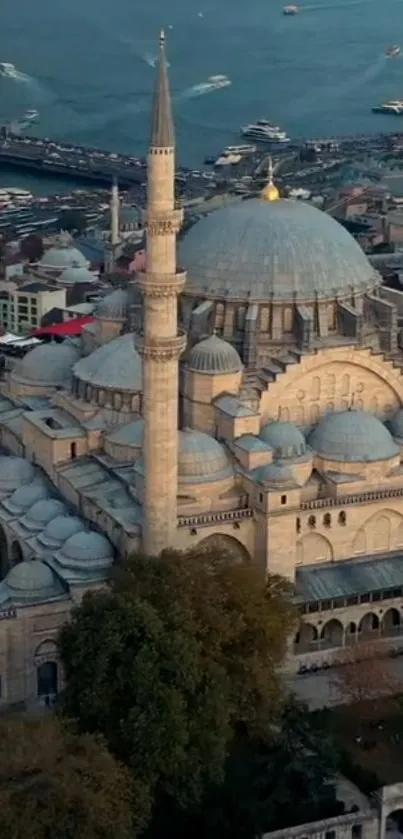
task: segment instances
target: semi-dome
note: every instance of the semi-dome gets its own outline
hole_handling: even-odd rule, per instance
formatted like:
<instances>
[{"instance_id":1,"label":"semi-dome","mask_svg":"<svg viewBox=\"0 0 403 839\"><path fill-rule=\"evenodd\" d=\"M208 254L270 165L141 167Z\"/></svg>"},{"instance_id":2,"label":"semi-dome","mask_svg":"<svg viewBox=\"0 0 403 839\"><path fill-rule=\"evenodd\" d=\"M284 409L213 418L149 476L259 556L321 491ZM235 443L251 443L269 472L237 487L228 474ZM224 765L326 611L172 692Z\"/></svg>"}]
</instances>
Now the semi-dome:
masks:
<instances>
[{"instance_id":1,"label":"semi-dome","mask_svg":"<svg viewBox=\"0 0 403 839\"><path fill-rule=\"evenodd\" d=\"M140 392L142 385L142 374L141 359L134 347L133 335L128 333L105 344L86 357L81 359L75 366L73 372L77 379L102 388L116 390L126 390L132 392Z\"/></svg>"},{"instance_id":2,"label":"semi-dome","mask_svg":"<svg viewBox=\"0 0 403 839\"><path fill-rule=\"evenodd\" d=\"M233 473L228 457L222 445L209 435L201 432L191 430L179 431L179 444L178 473L179 481L198 482L218 480L230 477Z\"/></svg>"},{"instance_id":3,"label":"semi-dome","mask_svg":"<svg viewBox=\"0 0 403 839\"><path fill-rule=\"evenodd\" d=\"M68 340L61 343L50 343L37 346L24 357L16 371L15 377L20 381L45 386L66 386L71 376L72 369L80 357L80 348L74 343Z\"/></svg>"},{"instance_id":4,"label":"semi-dome","mask_svg":"<svg viewBox=\"0 0 403 839\"><path fill-rule=\"evenodd\" d=\"M77 283L94 283L94 277L85 265L73 265L64 269L59 278L61 282L67 285L73 285Z\"/></svg>"},{"instance_id":5,"label":"semi-dome","mask_svg":"<svg viewBox=\"0 0 403 839\"><path fill-rule=\"evenodd\" d=\"M361 411L348 411L329 414L323 418L310 434L309 443L312 449L323 457L333 461L368 462L386 460L399 454L399 449L388 430L379 419L368 413Z\"/></svg>"},{"instance_id":6,"label":"semi-dome","mask_svg":"<svg viewBox=\"0 0 403 839\"><path fill-rule=\"evenodd\" d=\"M45 499L35 502L28 510L21 520L23 527L33 532L41 530L53 519L66 513L66 508L62 501L54 499Z\"/></svg>"},{"instance_id":7,"label":"semi-dome","mask_svg":"<svg viewBox=\"0 0 403 839\"><path fill-rule=\"evenodd\" d=\"M199 373L210 374L225 374L236 373L242 370L242 362L236 350L233 346L216 335L212 335L194 345L188 356L187 363L188 369Z\"/></svg>"},{"instance_id":8,"label":"semi-dome","mask_svg":"<svg viewBox=\"0 0 403 839\"><path fill-rule=\"evenodd\" d=\"M79 268L88 266L88 262L81 252L71 244L67 244L67 241L66 244L62 245L53 246L46 250L38 263L44 267L49 269L62 270L66 268Z\"/></svg>"},{"instance_id":9,"label":"semi-dome","mask_svg":"<svg viewBox=\"0 0 403 839\"><path fill-rule=\"evenodd\" d=\"M185 293L198 294L202 297L223 298L227 300L264 301L271 299L283 301L326 299L351 295L352 290L363 292L374 287L378 282L378 277L361 248L347 231L329 215L304 202L292 200L267 201L257 198L223 207L203 217L186 233L179 247L179 262L187 268L187 284Z\"/></svg>"},{"instance_id":10,"label":"semi-dome","mask_svg":"<svg viewBox=\"0 0 403 839\"><path fill-rule=\"evenodd\" d=\"M33 506L36 502L47 498L49 494L47 489L42 481L36 480L31 483L16 490L7 500L3 501L3 504L9 512L16 515L20 515Z\"/></svg>"},{"instance_id":11,"label":"semi-dome","mask_svg":"<svg viewBox=\"0 0 403 839\"><path fill-rule=\"evenodd\" d=\"M12 492L20 487L33 481L36 475L34 466L29 462L23 458L12 456L0 456L0 492Z\"/></svg>"},{"instance_id":12,"label":"semi-dome","mask_svg":"<svg viewBox=\"0 0 403 839\"><path fill-rule=\"evenodd\" d=\"M286 464L283 463L279 462L268 464L257 468L254 473L254 477L257 482L267 485L267 486L280 487L295 485L295 478L290 467Z\"/></svg>"},{"instance_id":13,"label":"semi-dome","mask_svg":"<svg viewBox=\"0 0 403 839\"><path fill-rule=\"evenodd\" d=\"M293 458L302 456L306 454L307 448L305 438L299 429L293 423L282 421L273 421L264 425L261 430L259 436L262 440L272 448L276 457L285 458Z\"/></svg>"},{"instance_id":14,"label":"semi-dome","mask_svg":"<svg viewBox=\"0 0 403 839\"><path fill-rule=\"evenodd\" d=\"M55 574L49 567L39 560L32 560L30 561L23 561L14 566L9 572L4 581L10 596L12 600L16 602L29 603L41 602L58 597L64 594L64 590L60 581Z\"/></svg>"},{"instance_id":15,"label":"semi-dome","mask_svg":"<svg viewBox=\"0 0 403 839\"><path fill-rule=\"evenodd\" d=\"M73 535L84 530L85 526L84 521L77 517L65 515L58 515L48 523L43 531L38 537L38 543L47 549L52 548L58 548Z\"/></svg>"},{"instance_id":16,"label":"semi-dome","mask_svg":"<svg viewBox=\"0 0 403 839\"><path fill-rule=\"evenodd\" d=\"M96 317L103 320L124 321L127 319L130 302L130 296L128 288L116 288L99 301L94 313Z\"/></svg>"}]
</instances>

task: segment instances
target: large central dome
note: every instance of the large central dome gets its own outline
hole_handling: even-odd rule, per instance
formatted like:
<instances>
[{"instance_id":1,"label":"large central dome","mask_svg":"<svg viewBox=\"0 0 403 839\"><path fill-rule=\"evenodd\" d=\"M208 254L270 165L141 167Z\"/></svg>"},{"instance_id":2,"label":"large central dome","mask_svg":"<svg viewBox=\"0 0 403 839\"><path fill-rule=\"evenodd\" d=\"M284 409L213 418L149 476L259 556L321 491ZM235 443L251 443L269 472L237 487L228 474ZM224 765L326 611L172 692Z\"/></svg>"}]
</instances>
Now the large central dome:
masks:
<instances>
[{"instance_id":1,"label":"large central dome","mask_svg":"<svg viewBox=\"0 0 403 839\"><path fill-rule=\"evenodd\" d=\"M185 292L207 297L264 302L271 298L280 301L297 299L303 301L332 298L351 295L352 290L363 292L377 285L378 277L361 248L347 231L329 215L304 202L293 200L266 201L256 198L221 208L198 221L188 232L180 244L179 255L180 262L187 270L188 281Z\"/></svg>"}]
</instances>

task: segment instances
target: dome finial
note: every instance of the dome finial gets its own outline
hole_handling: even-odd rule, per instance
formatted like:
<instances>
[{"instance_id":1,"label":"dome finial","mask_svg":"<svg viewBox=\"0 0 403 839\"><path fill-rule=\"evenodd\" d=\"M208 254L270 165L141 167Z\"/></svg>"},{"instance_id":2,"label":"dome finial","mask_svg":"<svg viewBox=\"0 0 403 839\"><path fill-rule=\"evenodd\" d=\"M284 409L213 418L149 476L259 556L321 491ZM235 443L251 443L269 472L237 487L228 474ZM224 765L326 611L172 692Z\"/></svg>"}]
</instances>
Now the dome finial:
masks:
<instances>
[{"instance_id":1,"label":"dome finial","mask_svg":"<svg viewBox=\"0 0 403 839\"><path fill-rule=\"evenodd\" d=\"M261 196L264 200L270 201L274 201L279 200L280 196L279 190L277 188L274 183L273 176L274 178L274 170L272 157L270 155L269 160L268 171L269 179L267 184L262 191Z\"/></svg>"}]
</instances>

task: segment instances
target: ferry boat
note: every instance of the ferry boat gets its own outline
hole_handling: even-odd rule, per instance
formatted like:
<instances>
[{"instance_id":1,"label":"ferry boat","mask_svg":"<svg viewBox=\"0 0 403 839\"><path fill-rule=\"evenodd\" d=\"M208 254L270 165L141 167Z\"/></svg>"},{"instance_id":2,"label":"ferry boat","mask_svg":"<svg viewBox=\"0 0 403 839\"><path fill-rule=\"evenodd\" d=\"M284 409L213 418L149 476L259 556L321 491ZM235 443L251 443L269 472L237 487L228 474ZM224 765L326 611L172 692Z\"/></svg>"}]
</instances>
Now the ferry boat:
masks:
<instances>
[{"instance_id":1,"label":"ferry boat","mask_svg":"<svg viewBox=\"0 0 403 839\"><path fill-rule=\"evenodd\" d=\"M257 149L256 145L246 144L244 145L232 145L225 147L225 151L231 154L240 154L241 156L245 156L256 153Z\"/></svg>"},{"instance_id":2,"label":"ferry boat","mask_svg":"<svg viewBox=\"0 0 403 839\"><path fill-rule=\"evenodd\" d=\"M386 56L390 58L398 56L400 54L401 50L400 46L396 45L391 45L386 49L385 54Z\"/></svg>"},{"instance_id":3,"label":"ferry boat","mask_svg":"<svg viewBox=\"0 0 403 839\"><path fill-rule=\"evenodd\" d=\"M287 5L283 7L283 14L286 16L293 16L299 13L299 7L296 5Z\"/></svg>"},{"instance_id":4,"label":"ferry boat","mask_svg":"<svg viewBox=\"0 0 403 839\"><path fill-rule=\"evenodd\" d=\"M231 80L225 75L213 75L208 78L208 80L197 85L193 89L193 93L205 93L227 87L231 85Z\"/></svg>"},{"instance_id":5,"label":"ferry boat","mask_svg":"<svg viewBox=\"0 0 403 839\"><path fill-rule=\"evenodd\" d=\"M14 65L10 63L4 62L0 62L0 76L5 77L13 78L14 77L16 73L16 69Z\"/></svg>"},{"instance_id":6,"label":"ferry boat","mask_svg":"<svg viewBox=\"0 0 403 839\"><path fill-rule=\"evenodd\" d=\"M290 142L290 139L285 132L278 126L265 119L259 119L253 124L241 128L241 135L264 143L286 143Z\"/></svg>"},{"instance_id":7,"label":"ferry boat","mask_svg":"<svg viewBox=\"0 0 403 839\"><path fill-rule=\"evenodd\" d=\"M399 115L397 116L403 115L403 100L391 100L387 102L376 106L373 106L371 110L373 113L384 114Z\"/></svg>"}]
</instances>

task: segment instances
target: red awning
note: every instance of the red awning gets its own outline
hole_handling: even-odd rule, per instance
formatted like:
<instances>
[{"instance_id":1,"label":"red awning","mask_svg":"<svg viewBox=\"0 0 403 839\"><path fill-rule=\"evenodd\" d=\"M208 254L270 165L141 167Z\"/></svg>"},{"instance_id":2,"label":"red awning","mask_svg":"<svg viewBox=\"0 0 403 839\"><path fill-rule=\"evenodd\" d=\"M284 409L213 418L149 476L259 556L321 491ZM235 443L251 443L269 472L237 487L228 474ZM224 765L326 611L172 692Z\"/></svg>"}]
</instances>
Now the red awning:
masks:
<instances>
[{"instance_id":1,"label":"red awning","mask_svg":"<svg viewBox=\"0 0 403 839\"><path fill-rule=\"evenodd\" d=\"M39 337L47 335L64 336L76 336L81 334L83 326L94 321L94 316L85 316L78 318L73 318L65 322L39 328L31 332L34 337Z\"/></svg>"}]
</instances>

